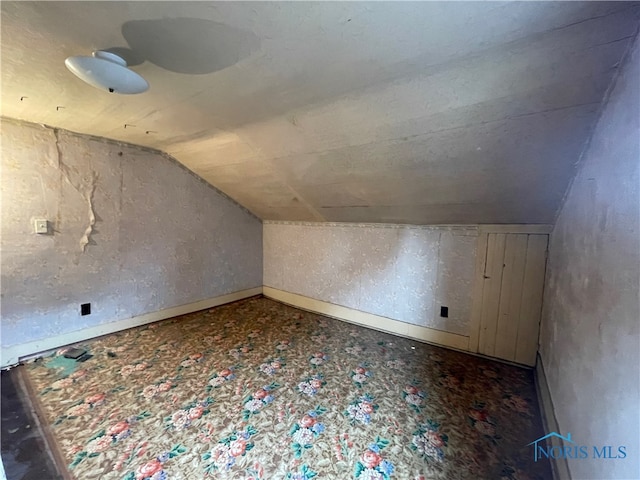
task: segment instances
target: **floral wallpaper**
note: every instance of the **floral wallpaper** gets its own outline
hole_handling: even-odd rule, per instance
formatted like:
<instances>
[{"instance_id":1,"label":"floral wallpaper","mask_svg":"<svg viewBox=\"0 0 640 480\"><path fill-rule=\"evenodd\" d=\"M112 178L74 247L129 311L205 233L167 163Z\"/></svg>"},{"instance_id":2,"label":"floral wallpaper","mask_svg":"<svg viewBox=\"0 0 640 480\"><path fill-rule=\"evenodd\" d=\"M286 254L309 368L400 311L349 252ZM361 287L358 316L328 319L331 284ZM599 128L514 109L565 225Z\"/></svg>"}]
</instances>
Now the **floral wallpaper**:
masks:
<instances>
[{"instance_id":1,"label":"floral wallpaper","mask_svg":"<svg viewBox=\"0 0 640 480\"><path fill-rule=\"evenodd\" d=\"M467 336L469 331L477 236L477 229L473 227L419 227L383 225L265 222L263 231L264 285L274 288L401 321ZM447 319L440 316L440 306L447 306L449 311Z\"/></svg>"},{"instance_id":2,"label":"floral wallpaper","mask_svg":"<svg viewBox=\"0 0 640 480\"><path fill-rule=\"evenodd\" d=\"M266 479L440 480L489 479L512 480L540 480L550 478L549 462L535 462L528 443L543 435L531 371L397 337L292 308L264 298L256 298L111 335L83 345L93 357L81 363L64 357L63 350L23 367L36 394L35 403L42 413L72 479L162 480L212 478L253 480Z\"/></svg>"}]
</instances>

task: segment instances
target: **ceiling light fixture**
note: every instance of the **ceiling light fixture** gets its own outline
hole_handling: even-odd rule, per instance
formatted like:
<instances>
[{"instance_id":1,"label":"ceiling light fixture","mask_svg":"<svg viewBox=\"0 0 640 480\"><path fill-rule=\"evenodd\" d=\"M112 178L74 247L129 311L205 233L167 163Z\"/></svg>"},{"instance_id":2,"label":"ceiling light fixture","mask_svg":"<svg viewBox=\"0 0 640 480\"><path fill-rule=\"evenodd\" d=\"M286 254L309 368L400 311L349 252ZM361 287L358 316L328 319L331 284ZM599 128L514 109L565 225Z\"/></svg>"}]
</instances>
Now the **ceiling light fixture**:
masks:
<instances>
[{"instance_id":1,"label":"ceiling light fixture","mask_svg":"<svg viewBox=\"0 0 640 480\"><path fill-rule=\"evenodd\" d=\"M140 75L127 67L126 61L118 55L104 51L94 51L91 56L76 56L70 57L65 60L65 64L68 69L79 78L85 82L101 90L106 90L111 93L126 94L136 94L145 92L149 87L148 82Z\"/></svg>"}]
</instances>

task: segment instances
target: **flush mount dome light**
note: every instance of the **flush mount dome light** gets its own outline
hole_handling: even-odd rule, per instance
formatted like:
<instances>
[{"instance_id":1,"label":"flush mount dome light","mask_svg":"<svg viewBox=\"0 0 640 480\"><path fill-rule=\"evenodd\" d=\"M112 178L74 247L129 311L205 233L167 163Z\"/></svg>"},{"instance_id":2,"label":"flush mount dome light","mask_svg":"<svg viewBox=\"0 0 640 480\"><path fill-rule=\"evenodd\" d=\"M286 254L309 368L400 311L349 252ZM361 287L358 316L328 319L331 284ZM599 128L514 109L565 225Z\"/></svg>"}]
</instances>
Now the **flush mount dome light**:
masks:
<instances>
[{"instance_id":1,"label":"flush mount dome light","mask_svg":"<svg viewBox=\"0 0 640 480\"><path fill-rule=\"evenodd\" d=\"M141 76L127 67L126 61L118 55L104 51L94 51L91 56L76 56L70 57L65 60L66 67L74 74L85 82L99 89L107 91L111 93L126 94L135 94L145 92L149 87L148 82Z\"/></svg>"}]
</instances>

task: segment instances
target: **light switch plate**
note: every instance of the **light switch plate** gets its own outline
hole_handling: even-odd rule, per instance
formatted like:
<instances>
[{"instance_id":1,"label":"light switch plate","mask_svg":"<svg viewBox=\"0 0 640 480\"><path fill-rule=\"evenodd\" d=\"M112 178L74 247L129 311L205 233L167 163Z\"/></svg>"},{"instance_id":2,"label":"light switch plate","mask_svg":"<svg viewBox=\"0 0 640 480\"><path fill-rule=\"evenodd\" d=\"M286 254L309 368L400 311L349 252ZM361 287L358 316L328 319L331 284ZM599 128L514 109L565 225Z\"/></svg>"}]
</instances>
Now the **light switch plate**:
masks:
<instances>
[{"instance_id":1,"label":"light switch plate","mask_svg":"<svg viewBox=\"0 0 640 480\"><path fill-rule=\"evenodd\" d=\"M48 221L45 219L35 219L34 222L34 232L37 234L47 234L48 232Z\"/></svg>"}]
</instances>

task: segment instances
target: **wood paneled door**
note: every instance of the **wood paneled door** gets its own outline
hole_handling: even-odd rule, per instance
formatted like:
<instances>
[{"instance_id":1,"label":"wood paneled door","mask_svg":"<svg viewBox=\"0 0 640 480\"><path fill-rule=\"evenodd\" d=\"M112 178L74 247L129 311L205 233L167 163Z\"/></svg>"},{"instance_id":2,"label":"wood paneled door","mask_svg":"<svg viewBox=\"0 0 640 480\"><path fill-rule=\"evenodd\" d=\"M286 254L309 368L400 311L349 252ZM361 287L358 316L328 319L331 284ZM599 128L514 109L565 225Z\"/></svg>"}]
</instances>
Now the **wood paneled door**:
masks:
<instances>
[{"instance_id":1,"label":"wood paneled door","mask_svg":"<svg viewBox=\"0 0 640 480\"><path fill-rule=\"evenodd\" d=\"M480 235L478 244L480 257L477 265L470 350L486 355L530 366L535 365L543 294L548 238L547 234L507 233L485 233Z\"/></svg>"}]
</instances>

